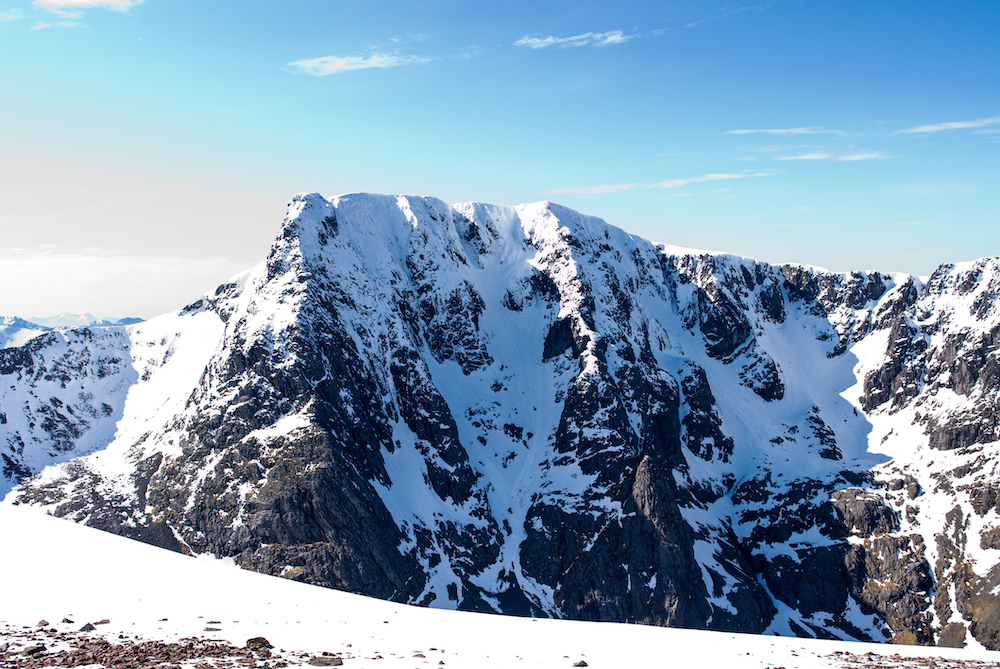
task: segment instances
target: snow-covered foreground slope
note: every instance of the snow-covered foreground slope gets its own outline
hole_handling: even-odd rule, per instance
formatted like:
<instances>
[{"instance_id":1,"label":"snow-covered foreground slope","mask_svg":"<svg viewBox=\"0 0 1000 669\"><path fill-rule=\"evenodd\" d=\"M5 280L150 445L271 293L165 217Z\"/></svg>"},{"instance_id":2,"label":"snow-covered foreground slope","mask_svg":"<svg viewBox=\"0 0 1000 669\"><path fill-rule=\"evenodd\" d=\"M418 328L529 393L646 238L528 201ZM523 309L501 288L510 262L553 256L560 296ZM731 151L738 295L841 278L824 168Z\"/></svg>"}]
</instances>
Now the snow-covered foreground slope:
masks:
<instances>
[{"instance_id":1,"label":"snow-covered foreground slope","mask_svg":"<svg viewBox=\"0 0 1000 669\"><path fill-rule=\"evenodd\" d=\"M86 636L103 636L114 643L155 639L173 641L188 637L220 639L242 647L249 638L264 636L287 661L303 664L308 656L339 652L346 668L443 666L452 669L477 669L521 667L569 668L581 660L598 669L686 666L741 668L781 667L792 668L851 666L845 653L856 656L871 652L884 666L905 666L900 656L958 660L995 660L995 653L981 650L928 649L663 628L621 624L529 619L407 606L248 572L220 560L190 558L41 514L33 509L0 505L0 529L5 537L18 537L0 550L0 642L17 644L19 628L32 627L45 618L55 630L77 630L86 622L110 620Z\"/></svg>"},{"instance_id":2,"label":"snow-covered foreground slope","mask_svg":"<svg viewBox=\"0 0 1000 669\"><path fill-rule=\"evenodd\" d=\"M248 569L396 601L440 608L806 636L950 645L980 643L1000 649L1000 473L997 469L1000 317L1000 263L996 258L941 268L927 280L869 272L840 273L659 246L551 202L508 207L475 203L452 205L430 198L357 194L328 199L313 194L294 197L266 261L178 311L138 325L49 333L0 354L0 454L10 502L39 506L54 514L177 551L228 557Z\"/></svg>"}]
</instances>

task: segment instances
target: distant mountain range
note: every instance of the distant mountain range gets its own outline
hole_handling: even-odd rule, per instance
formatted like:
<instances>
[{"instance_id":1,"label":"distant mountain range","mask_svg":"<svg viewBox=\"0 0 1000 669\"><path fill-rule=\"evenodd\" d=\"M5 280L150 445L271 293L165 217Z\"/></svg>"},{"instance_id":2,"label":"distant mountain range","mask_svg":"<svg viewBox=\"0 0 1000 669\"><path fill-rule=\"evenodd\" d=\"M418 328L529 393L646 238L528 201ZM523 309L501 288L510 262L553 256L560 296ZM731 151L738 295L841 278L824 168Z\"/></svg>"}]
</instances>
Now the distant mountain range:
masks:
<instances>
[{"instance_id":1,"label":"distant mountain range","mask_svg":"<svg viewBox=\"0 0 1000 669\"><path fill-rule=\"evenodd\" d=\"M39 334L58 328L121 326L144 322L140 318L98 319L90 314L70 314L66 313L46 318L35 317L26 319L9 316L0 316L0 348L4 348L22 345Z\"/></svg>"},{"instance_id":2,"label":"distant mountain range","mask_svg":"<svg viewBox=\"0 0 1000 669\"><path fill-rule=\"evenodd\" d=\"M551 202L508 206L365 194L329 198L296 195L264 262L172 313L130 327L59 329L0 352L0 494L15 502L173 550L231 558L247 569L405 603L503 613L819 637L1000 648L1000 258L940 266L929 278L874 272L840 273L657 245Z\"/></svg>"}]
</instances>

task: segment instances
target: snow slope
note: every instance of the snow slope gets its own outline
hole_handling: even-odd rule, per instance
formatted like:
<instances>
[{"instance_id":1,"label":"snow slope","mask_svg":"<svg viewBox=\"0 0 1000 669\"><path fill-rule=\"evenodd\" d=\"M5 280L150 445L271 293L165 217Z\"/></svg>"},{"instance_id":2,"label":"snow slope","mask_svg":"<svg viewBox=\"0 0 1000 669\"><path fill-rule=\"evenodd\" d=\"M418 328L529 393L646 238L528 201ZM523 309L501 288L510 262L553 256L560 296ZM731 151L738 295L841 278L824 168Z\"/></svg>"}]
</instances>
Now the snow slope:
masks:
<instances>
[{"instance_id":1,"label":"snow slope","mask_svg":"<svg viewBox=\"0 0 1000 669\"><path fill-rule=\"evenodd\" d=\"M227 561L182 556L42 514L31 508L0 505L0 533L18 540L8 542L0 553L0 642L15 639L15 628L33 626L41 619L51 620L53 629L78 629L85 621L111 620L88 634L120 643L120 638L176 640L192 636L226 640L241 647L249 638L263 636L295 663L294 650L317 656L325 651L343 653L346 667L444 666L453 669L479 669L521 667L569 667L582 660L594 668L697 666L757 669L774 666L801 668L847 666L846 657L834 653L871 654L889 666L904 666L903 657L943 660L997 660L997 653L981 650L930 649L662 628L622 624L530 619L406 606L240 570ZM64 617L75 621L73 625L59 623ZM219 631L204 631L207 625Z\"/></svg>"}]
</instances>

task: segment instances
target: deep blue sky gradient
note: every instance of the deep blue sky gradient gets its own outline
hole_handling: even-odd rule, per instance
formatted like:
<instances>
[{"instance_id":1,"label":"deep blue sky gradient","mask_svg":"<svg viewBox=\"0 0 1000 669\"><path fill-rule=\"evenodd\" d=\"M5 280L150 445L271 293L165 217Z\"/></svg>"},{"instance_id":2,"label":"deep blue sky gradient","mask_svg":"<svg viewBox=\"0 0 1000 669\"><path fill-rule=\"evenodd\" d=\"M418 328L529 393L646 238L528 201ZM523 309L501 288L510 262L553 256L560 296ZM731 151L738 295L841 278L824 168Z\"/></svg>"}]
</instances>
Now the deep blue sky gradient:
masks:
<instances>
[{"instance_id":1,"label":"deep blue sky gradient","mask_svg":"<svg viewBox=\"0 0 1000 669\"><path fill-rule=\"evenodd\" d=\"M869 269L928 274L939 264L1000 253L1000 3L777 1L744 6L693 2L304 2L153 0L0 0L0 259L0 281L19 281L25 288L0 297L0 314L41 316L60 311L149 316L178 307L264 256L291 194L302 191L407 193L512 204L551 199L659 242L736 253L772 262L802 262L836 270ZM398 65L318 73L301 62L325 57L364 60L376 56ZM575 38L578 46L527 47L524 38Z\"/></svg>"}]
</instances>

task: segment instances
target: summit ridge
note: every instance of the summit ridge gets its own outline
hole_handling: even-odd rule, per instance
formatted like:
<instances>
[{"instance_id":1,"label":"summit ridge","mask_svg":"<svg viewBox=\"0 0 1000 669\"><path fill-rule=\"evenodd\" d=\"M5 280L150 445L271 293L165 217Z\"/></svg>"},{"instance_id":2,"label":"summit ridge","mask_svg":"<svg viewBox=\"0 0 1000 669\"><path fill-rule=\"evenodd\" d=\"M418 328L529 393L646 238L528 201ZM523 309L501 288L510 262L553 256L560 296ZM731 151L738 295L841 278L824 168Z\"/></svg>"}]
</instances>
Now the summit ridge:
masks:
<instances>
[{"instance_id":1,"label":"summit ridge","mask_svg":"<svg viewBox=\"0 0 1000 669\"><path fill-rule=\"evenodd\" d=\"M551 202L505 207L405 195L295 195L265 261L177 311L137 324L47 332L0 353L0 491L10 503L38 505L51 513L177 551L231 558L248 569L405 603L514 614L910 643L1000 647L996 589L1000 582L1000 483L997 414L1000 259L941 266L929 279L871 272L842 273L660 246Z\"/></svg>"}]
</instances>

